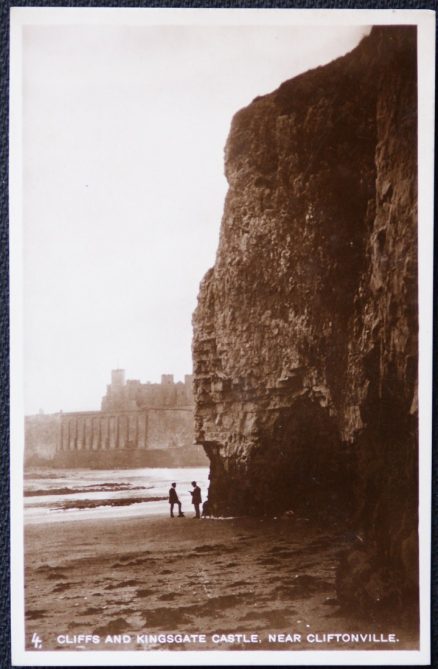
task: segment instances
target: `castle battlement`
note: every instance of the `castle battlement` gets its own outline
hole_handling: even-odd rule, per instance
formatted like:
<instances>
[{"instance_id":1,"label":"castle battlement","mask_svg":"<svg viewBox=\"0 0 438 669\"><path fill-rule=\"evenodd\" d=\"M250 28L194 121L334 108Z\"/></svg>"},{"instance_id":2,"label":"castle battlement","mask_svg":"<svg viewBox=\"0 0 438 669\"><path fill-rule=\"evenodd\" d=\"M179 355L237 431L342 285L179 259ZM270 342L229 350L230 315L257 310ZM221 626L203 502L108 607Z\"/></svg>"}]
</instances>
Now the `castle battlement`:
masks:
<instances>
[{"instance_id":1,"label":"castle battlement","mask_svg":"<svg viewBox=\"0 0 438 669\"><path fill-rule=\"evenodd\" d=\"M101 402L101 410L107 412L134 410L144 408L158 407L167 408L193 408L193 393L192 389L193 375L184 375L184 381L174 382L174 374L161 374L161 383L154 383L148 382L142 383L137 379L129 379L125 381L125 370L118 369L111 372L111 382L107 387L107 391Z\"/></svg>"}]
</instances>

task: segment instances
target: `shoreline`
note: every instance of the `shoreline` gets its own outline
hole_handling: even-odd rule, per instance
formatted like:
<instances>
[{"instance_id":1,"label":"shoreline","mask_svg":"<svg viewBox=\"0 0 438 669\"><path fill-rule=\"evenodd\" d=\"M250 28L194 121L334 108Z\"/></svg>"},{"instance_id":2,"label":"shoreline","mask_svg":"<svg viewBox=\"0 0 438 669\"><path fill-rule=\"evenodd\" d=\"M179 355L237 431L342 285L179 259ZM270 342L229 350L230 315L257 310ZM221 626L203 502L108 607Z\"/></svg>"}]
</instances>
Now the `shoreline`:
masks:
<instances>
[{"instance_id":1,"label":"shoreline","mask_svg":"<svg viewBox=\"0 0 438 669\"><path fill-rule=\"evenodd\" d=\"M176 480L184 512L191 512L191 499L186 491L186 487L193 478L199 481L205 491L208 486L208 468L195 468L175 469L161 468L156 470L142 469L134 469L121 471L105 470L96 475L95 470L62 470L55 476L51 476L45 471L36 471L25 481L24 492L24 525L90 520L98 521L107 518L126 519L132 517L166 516L169 512L168 492L171 481Z\"/></svg>"}]
</instances>

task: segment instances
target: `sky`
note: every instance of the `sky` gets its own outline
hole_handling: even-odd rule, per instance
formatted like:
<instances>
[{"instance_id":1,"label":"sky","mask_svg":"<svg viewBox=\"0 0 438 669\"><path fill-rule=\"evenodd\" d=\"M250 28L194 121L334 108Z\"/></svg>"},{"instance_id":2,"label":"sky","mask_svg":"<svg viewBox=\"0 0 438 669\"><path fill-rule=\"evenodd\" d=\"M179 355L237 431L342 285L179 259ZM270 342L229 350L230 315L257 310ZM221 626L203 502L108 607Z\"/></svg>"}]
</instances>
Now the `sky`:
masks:
<instances>
[{"instance_id":1,"label":"sky","mask_svg":"<svg viewBox=\"0 0 438 669\"><path fill-rule=\"evenodd\" d=\"M98 409L113 368L125 368L127 378L158 382L162 373L172 373L177 381L191 371L191 320L201 279L214 262L227 183L223 174L223 151L233 114L259 95L269 93L286 80L352 50L370 28L358 26L322 27L301 26L121 25L30 25L23 30L23 277L25 414Z\"/></svg>"}]
</instances>

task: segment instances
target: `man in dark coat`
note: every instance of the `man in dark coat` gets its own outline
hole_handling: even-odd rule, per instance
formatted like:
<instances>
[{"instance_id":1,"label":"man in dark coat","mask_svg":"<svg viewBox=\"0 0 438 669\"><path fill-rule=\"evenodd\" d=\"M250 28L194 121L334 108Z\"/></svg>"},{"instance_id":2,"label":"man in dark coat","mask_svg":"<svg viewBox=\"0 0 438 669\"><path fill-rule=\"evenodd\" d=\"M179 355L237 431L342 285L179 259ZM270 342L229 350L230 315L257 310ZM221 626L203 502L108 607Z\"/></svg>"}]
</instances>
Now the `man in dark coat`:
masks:
<instances>
[{"instance_id":1,"label":"man in dark coat","mask_svg":"<svg viewBox=\"0 0 438 669\"><path fill-rule=\"evenodd\" d=\"M189 491L192 496L192 504L194 505L195 511L195 518L200 518L200 506L202 502L201 492L200 487L197 485L196 481L192 481L193 491Z\"/></svg>"},{"instance_id":2,"label":"man in dark coat","mask_svg":"<svg viewBox=\"0 0 438 669\"><path fill-rule=\"evenodd\" d=\"M169 491L169 495L170 513L170 517L173 518L174 514L173 512L175 503L177 505L179 510L178 517L183 517L184 515L181 509L182 506L180 501L176 492L176 484L177 483L173 482Z\"/></svg>"}]
</instances>

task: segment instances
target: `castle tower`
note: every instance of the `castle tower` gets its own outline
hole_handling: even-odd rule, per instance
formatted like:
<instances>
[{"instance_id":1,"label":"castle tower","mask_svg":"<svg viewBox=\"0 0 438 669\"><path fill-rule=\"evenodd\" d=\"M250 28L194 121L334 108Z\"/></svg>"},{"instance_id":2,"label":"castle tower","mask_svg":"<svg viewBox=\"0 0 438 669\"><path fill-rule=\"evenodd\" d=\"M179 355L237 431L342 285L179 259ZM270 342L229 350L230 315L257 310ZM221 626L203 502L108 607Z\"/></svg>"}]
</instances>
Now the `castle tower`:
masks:
<instances>
[{"instance_id":1,"label":"castle tower","mask_svg":"<svg viewBox=\"0 0 438 669\"><path fill-rule=\"evenodd\" d=\"M173 385L174 383L174 378L173 374L162 374L161 377L161 385Z\"/></svg>"},{"instance_id":2,"label":"castle tower","mask_svg":"<svg viewBox=\"0 0 438 669\"><path fill-rule=\"evenodd\" d=\"M125 384L125 370L123 369L116 369L111 371L111 385L113 389L120 388L124 386Z\"/></svg>"}]
</instances>

